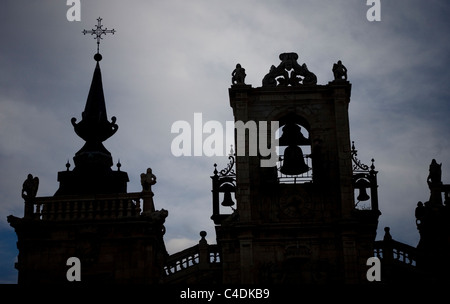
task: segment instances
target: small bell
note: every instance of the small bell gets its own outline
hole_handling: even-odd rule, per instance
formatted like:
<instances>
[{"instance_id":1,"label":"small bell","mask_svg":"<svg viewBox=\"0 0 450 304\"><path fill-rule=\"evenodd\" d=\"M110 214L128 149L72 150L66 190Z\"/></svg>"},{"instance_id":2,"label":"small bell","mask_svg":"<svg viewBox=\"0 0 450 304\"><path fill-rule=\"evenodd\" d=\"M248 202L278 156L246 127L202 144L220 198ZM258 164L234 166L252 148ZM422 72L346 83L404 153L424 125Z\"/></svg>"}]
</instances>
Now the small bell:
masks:
<instances>
[{"instance_id":1,"label":"small bell","mask_svg":"<svg viewBox=\"0 0 450 304\"><path fill-rule=\"evenodd\" d=\"M290 145L285 149L284 153L284 157L283 164L280 170L280 172L286 175L299 175L309 171L309 167L305 163L303 156L303 153L301 148L295 145Z\"/></svg>"},{"instance_id":2,"label":"small bell","mask_svg":"<svg viewBox=\"0 0 450 304\"><path fill-rule=\"evenodd\" d=\"M366 189L367 188L359 188L360 193L359 194L357 198L358 201L366 201L370 199L370 196L367 194Z\"/></svg>"},{"instance_id":3,"label":"small bell","mask_svg":"<svg viewBox=\"0 0 450 304\"><path fill-rule=\"evenodd\" d=\"M367 191L366 189L370 186L369 182L363 179L359 179L355 184L355 186L358 190L359 188L359 195L357 196L357 200L360 201L366 201L370 199L370 197L367 193Z\"/></svg>"},{"instance_id":4,"label":"small bell","mask_svg":"<svg viewBox=\"0 0 450 304\"><path fill-rule=\"evenodd\" d=\"M229 207L233 206L235 204L233 200L232 201L231 192L229 191L225 191L224 194L224 199L222 203L221 204L222 206Z\"/></svg>"}]
</instances>

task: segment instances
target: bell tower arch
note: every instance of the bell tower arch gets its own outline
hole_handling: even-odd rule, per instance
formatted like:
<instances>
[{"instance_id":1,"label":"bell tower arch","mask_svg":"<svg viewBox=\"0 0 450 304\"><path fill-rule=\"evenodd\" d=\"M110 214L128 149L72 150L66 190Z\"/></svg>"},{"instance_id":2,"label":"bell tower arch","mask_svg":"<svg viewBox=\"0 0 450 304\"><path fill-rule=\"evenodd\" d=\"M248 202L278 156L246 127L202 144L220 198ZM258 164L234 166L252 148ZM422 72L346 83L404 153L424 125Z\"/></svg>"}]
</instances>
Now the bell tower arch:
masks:
<instances>
[{"instance_id":1,"label":"bell tower arch","mask_svg":"<svg viewBox=\"0 0 450 304\"><path fill-rule=\"evenodd\" d=\"M352 147L350 137L348 110L352 84L335 73L335 80L325 85L317 85L317 78L306 65L297 63L298 55L294 53L284 53L280 55L281 62L278 67L272 66L262 82L262 87L255 88L242 82L233 84L229 90L230 103L236 122L266 124L267 134L258 133L258 143L267 136L266 142L276 144L277 162L271 166L261 166L261 159L268 158L260 153L256 156L240 152L239 147L248 148L254 139L245 138L245 145L236 144L235 171L235 196L237 203L233 214L216 223L217 240L223 251L224 282L260 283L265 282L280 283L289 276L296 282L312 283L321 282L359 282L365 279L367 258L373 256L372 245L375 238L379 213L378 209L362 210L355 209L355 181L360 180L354 178ZM369 188L369 184L360 183L356 186ZM372 191L376 191L376 185L370 184ZM275 143L269 138L276 138Z\"/></svg>"}]
</instances>

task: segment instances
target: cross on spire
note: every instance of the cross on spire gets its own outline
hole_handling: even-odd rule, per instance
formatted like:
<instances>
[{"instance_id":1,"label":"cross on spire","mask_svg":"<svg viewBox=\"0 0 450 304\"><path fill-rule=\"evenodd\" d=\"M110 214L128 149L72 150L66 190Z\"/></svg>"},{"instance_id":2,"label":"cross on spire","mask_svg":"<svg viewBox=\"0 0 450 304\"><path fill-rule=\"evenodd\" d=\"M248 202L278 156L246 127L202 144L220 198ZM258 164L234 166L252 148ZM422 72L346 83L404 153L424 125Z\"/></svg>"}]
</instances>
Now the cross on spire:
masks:
<instances>
[{"instance_id":1,"label":"cross on spire","mask_svg":"<svg viewBox=\"0 0 450 304\"><path fill-rule=\"evenodd\" d=\"M100 37L109 33L115 34L115 29L109 30L107 28L103 29L102 27L103 25L101 24L102 18L100 17L97 19L98 23L95 29L89 30L84 30L81 32L85 35L88 34L95 35L94 39L97 39L97 54L99 54L99 50L100 40L104 38Z\"/></svg>"}]
</instances>

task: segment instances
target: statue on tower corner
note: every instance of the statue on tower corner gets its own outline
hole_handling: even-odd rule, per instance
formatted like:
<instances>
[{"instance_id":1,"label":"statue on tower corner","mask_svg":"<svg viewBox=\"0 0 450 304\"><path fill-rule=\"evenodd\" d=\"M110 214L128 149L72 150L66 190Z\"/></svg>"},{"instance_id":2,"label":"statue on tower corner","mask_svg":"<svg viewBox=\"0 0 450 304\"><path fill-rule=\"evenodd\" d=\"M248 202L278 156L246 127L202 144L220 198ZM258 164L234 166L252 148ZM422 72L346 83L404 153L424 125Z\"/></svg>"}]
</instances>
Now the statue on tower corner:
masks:
<instances>
[{"instance_id":1,"label":"statue on tower corner","mask_svg":"<svg viewBox=\"0 0 450 304\"><path fill-rule=\"evenodd\" d=\"M333 64L333 68L332 69L334 76L334 80L347 80L347 69L342 63L340 59L338 62Z\"/></svg>"},{"instance_id":2,"label":"statue on tower corner","mask_svg":"<svg viewBox=\"0 0 450 304\"><path fill-rule=\"evenodd\" d=\"M437 163L435 159L433 159L429 167L429 174L427 178L427 182L429 186L429 187L434 186L438 186L442 184L441 178L442 174L441 169L442 163L440 164Z\"/></svg>"},{"instance_id":3,"label":"statue on tower corner","mask_svg":"<svg viewBox=\"0 0 450 304\"><path fill-rule=\"evenodd\" d=\"M32 174L28 174L27 179L24 181L22 191L22 198L26 201L27 201L36 197L38 189L39 183L39 178L37 177L33 177L33 175Z\"/></svg>"},{"instance_id":4,"label":"statue on tower corner","mask_svg":"<svg viewBox=\"0 0 450 304\"><path fill-rule=\"evenodd\" d=\"M241 85L245 84L245 78L246 76L245 69L238 63L232 73L232 84L235 85Z\"/></svg>"},{"instance_id":5,"label":"statue on tower corner","mask_svg":"<svg viewBox=\"0 0 450 304\"><path fill-rule=\"evenodd\" d=\"M442 183L441 176L442 174L441 169L442 163L438 164L434 158L429 166L429 174L427 178L427 183L430 190L430 200L429 200L431 205L442 205L442 198L441 191Z\"/></svg>"},{"instance_id":6,"label":"statue on tower corner","mask_svg":"<svg viewBox=\"0 0 450 304\"><path fill-rule=\"evenodd\" d=\"M141 179L141 184L143 188L143 191L151 191L151 186L155 184L156 184L156 176L152 173L152 169L150 168L148 168L146 172L147 173L143 173L140 175Z\"/></svg>"}]
</instances>

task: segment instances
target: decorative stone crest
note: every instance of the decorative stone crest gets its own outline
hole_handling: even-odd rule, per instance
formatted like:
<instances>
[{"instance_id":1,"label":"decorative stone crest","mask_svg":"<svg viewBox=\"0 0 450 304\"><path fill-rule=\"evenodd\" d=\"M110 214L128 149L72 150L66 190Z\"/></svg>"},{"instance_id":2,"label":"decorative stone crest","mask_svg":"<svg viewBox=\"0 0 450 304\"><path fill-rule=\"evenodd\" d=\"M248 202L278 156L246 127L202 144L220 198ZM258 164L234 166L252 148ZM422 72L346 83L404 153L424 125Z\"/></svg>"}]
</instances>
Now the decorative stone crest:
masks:
<instances>
[{"instance_id":1,"label":"decorative stone crest","mask_svg":"<svg viewBox=\"0 0 450 304\"><path fill-rule=\"evenodd\" d=\"M274 65L272 65L268 74L263 78L262 83L262 87L288 86L289 85L293 86L304 85L317 85L317 78L315 74L309 71L305 63L301 65L297 64L298 54L294 53L283 53L279 55L281 62L276 68Z\"/></svg>"}]
</instances>

